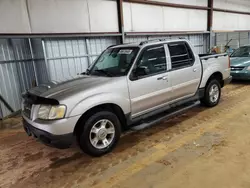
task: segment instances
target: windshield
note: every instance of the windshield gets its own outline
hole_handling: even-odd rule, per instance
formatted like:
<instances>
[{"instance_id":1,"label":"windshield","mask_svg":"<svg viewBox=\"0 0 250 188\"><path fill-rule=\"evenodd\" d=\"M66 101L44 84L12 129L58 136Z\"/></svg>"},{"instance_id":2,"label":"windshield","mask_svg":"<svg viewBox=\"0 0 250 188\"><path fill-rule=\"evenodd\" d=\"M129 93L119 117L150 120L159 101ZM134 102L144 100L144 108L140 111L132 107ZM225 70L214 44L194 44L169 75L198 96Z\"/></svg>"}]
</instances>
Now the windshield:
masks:
<instances>
[{"instance_id":1,"label":"windshield","mask_svg":"<svg viewBox=\"0 0 250 188\"><path fill-rule=\"evenodd\" d=\"M243 46L245 47L241 47L237 49L234 53L232 53L231 57L250 57L250 46Z\"/></svg>"},{"instance_id":2,"label":"windshield","mask_svg":"<svg viewBox=\"0 0 250 188\"><path fill-rule=\"evenodd\" d=\"M108 76L112 77L113 76L123 76L127 74L140 48L136 47L124 47L122 48L110 48L104 51L98 58L94 64L89 71L88 74L95 75Z\"/></svg>"}]
</instances>

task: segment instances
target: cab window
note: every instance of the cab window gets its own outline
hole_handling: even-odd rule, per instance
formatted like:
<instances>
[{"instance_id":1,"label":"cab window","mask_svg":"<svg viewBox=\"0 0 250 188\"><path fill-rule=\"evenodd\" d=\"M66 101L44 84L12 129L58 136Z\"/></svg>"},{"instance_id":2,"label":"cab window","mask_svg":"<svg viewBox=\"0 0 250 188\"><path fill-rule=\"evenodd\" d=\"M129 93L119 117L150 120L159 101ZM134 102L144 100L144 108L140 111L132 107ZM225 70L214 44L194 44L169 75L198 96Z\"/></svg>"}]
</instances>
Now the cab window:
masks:
<instances>
[{"instance_id":1,"label":"cab window","mask_svg":"<svg viewBox=\"0 0 250 188\"><path fill-rule=\"evenodd\" d=\"M167 69L166 62L166 58L165 49L163 45L159 45L155 46L147 47L142 53L137 63L137 68L141 69L142 70L144 69L145 71L144 76L147 76L157 74L163 72L165 72Z\"/></svg>"},{"instance_id":2,"label":"cab window","mask_svg":"<svg viewBox=\"0 0 250 188\"><path fill-rule=\"evenodd\" d=\"M184 42L179 43L179 42L177 43L169 43L168 46L170 54L171 59L172 69L177 69L184 68L190 66L192 66L194 62L194 56L192 51L188 44Z\"/></svg>"}]
</instances>

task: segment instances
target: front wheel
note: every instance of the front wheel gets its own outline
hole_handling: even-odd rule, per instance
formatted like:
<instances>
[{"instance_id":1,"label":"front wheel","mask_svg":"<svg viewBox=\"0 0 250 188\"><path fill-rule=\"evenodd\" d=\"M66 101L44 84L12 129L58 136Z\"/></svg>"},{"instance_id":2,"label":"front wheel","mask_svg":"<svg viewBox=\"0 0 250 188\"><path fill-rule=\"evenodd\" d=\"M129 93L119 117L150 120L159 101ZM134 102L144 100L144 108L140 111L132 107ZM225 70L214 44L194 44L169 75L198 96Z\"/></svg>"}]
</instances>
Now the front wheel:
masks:
<instances>
[{"instance_id":1,"label":"front wheel","mask_svg":"<svg viewBox=\"0 0 250 188\"><path fill-rule=\"evenodd\" d=\"M214 79L212 79L212 81L211 79L205 89L205 93L203 98L201 100L202 103L209 107L213 107L217 105L219 103L221 94L221 86L218 80Z\"/></svg>"},{"instance_id":2,"label":"front wheel","mask_svg":"<svg viewBox=\"0 0 250 188\"><path fill-rule=\"evenodd\" d=\"M78 139L80 148L86 153L92 156L96 156L97 157L105 154L109 152L114 148L118 141L120 137L121 133L121 125L119 120L115 114L111 112L107 111L101 111L96 113L89 117L85 124L82 132Z\"/></svg>"}]
</instances>

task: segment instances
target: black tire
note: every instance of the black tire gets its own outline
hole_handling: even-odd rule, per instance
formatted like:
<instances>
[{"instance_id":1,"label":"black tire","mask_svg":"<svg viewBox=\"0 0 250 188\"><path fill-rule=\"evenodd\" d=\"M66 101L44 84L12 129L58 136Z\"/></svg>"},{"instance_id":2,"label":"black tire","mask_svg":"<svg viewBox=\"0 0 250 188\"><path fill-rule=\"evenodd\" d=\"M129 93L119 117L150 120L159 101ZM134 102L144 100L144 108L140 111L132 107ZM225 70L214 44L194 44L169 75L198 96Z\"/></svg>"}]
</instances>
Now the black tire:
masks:
<instances>
[{"instance_id":1,"label":"black tire","mask_svg":"<svg viewBox=\"0 0 250 188\"><path fill-rule=\"evenodd\" d=\"M97 157L101 156L111 151L115 147L119 140L121 133L121 124L118 118L114 113L107 111L101 111L94 114L88 118L83 128L82 133L79 134L78 143L82 151L87 154L92 156ZM98 149L92 145L90 139L89 135L92 128L98 121L103 120L101 119L106 119L110 121L114 126L115 132L114 137L112 141L107 147L100 149Z\"/></svg>"},{"instance_id":2,"label":"black tire","mask_svg":"<svg viewBox=\"0 0 250 188\"><path fill-rule=\"evenodd\" d=\"M208 83L205 89L205 92L204 97L200 99L201 103L208 107L213 107L217 105L219 103L221 95L221 86L218 80L216 79L211 79ZM213 86L216 85L218 87L219 95L217 100L215 101L213 101L210 99L209 92L212 86Z\"/></svg>"}]
</instances>

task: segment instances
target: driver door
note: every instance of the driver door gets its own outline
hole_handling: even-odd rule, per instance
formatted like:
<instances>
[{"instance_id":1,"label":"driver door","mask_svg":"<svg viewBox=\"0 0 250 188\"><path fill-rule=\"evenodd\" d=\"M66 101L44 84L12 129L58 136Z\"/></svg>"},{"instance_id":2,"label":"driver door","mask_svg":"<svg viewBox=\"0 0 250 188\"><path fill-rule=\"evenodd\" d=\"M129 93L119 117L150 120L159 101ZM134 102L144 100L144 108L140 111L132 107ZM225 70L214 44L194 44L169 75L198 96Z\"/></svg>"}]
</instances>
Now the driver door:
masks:
<instances>
[{"instance_id":1,"label":"driver door","mask_svg":"<svg viewBox=\"0 0 250 188\"><path fill-rule=\"evenodd\" d=\"M146 47L141 53L133 69L129 79L128 83L130 94L132 114L132 118L134 118L144 114L148 113L157 109L165 105L169 102L171 91L171 87L168 81L167 64L166 59L166 51L163 43L162 45L157 45ZM139 76L133 74L137 74L138 68L140 72ZM141 72L144 70L144 73Z\"/></svg>"}]
</instances>

